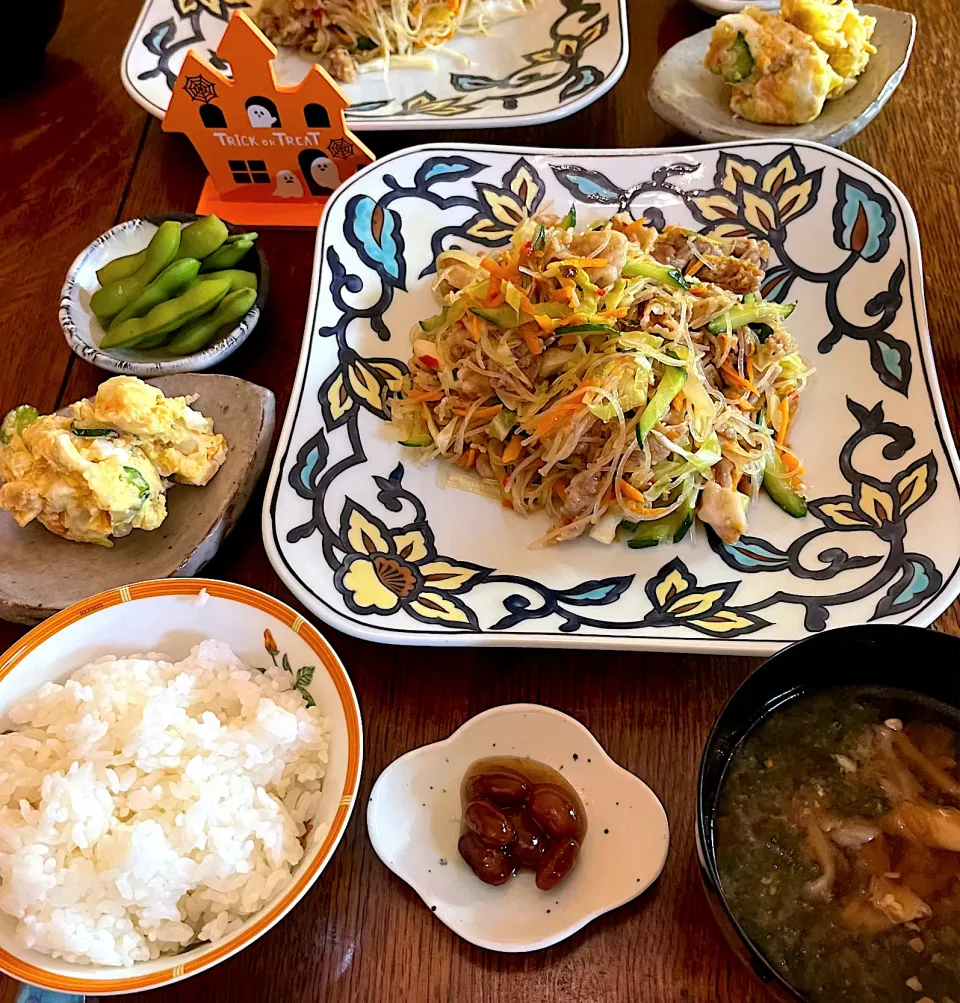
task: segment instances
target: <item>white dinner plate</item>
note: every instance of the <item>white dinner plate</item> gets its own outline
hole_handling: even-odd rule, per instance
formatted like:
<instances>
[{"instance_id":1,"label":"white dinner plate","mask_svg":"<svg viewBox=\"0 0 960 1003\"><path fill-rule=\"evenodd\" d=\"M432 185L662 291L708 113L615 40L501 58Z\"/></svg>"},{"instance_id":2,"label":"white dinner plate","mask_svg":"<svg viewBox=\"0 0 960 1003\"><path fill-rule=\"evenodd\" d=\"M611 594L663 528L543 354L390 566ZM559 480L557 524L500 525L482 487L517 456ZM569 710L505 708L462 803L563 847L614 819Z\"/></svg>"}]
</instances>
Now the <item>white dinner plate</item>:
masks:
<instances>
[{"instance_id":1,"label":"white dinner plate","mask_svg":"<svg viewBox=\"0 0 960 1003\"><path fill-rule=\"evenodd\" d=\"M902 193L884 176L846 154L815 144L774 140L660 150L568 151L439 144L398 152L372 165L335 192L319 226L311 293L298 372L265 499L262 530L270 559L287 586L318 616L348 634L393 643L650 648L764 655L820 629L873 620L928 625L959 593L960 533L943 530L960 525L958 461L938 389L926 318L916 219ZM715 235L749 233L769 240L775 250L763 286L765 298L798 303L788 326L815 369L790 434L805 467L810 499L808 516L793 520L763 495L749 512L749 532L729 547L698 528L679 544L637 550L583 538L551 548L528 549L547 528L546 518L522 519L491 499L439 486L437 461L424 465L392 436L384 405L411 355L410 330L438 310L429 286L438 247L502 247L515 220L548 204L563 208L575 202L580 226L618 211Z\"/></svg>"},{"instance_id":2,"label":"white dinner plate","mask_svg":"<svg viewBox=\"0 0 960 1003\"><path fill-rule=\"evenodd\" d=\"M345 115L351 128L357 131L412 129L488 128L532 125L560 119L584 108L609 90L622 74L628 60L627 0L537 0L532 10L519 17L496 23L487 35L459 35L447 49L436 49L437 70L393 68L388 75L378 71L361 74L357 81L343 86L352 106ZM121 78L129 94L150 113L162 119L169 103L171 90L186 53L191 47L206 58L214 57L232 10L257 6L241 0L146 0L122 57ZM296 50L282 50L274 66L280 85L294 85L302 79L312 63Z\"/></svg>"}]
</instances>

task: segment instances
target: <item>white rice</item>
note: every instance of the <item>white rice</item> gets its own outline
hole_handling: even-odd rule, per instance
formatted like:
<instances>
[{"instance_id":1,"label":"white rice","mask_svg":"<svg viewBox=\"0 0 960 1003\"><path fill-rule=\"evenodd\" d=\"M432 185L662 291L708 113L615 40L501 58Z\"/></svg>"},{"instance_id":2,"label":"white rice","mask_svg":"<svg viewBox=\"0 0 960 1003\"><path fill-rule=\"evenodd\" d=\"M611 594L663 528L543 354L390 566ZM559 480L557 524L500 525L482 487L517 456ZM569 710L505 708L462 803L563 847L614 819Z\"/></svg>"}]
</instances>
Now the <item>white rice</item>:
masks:
<instances>
[{"instance_id":1,"label":"white rice","mask_svg":"<svg viewBox=\"0 0 960 1003\"><path fill-rule=\"evenodd\" d=\"M17 919L17 937L23 946L70 961L122 967L228 935L286 886L304 851L300 841L317 811L328 757L329 723L316 708L308 708L288 672L271 665L265 672L247 668L225 643L209 640L195 647L188 658L174 664L161 654L107 656L77 671L63 684L48 683L13 707L8 715L16 730L0 736L0 909Z\"/></svg>"}]
</instances>

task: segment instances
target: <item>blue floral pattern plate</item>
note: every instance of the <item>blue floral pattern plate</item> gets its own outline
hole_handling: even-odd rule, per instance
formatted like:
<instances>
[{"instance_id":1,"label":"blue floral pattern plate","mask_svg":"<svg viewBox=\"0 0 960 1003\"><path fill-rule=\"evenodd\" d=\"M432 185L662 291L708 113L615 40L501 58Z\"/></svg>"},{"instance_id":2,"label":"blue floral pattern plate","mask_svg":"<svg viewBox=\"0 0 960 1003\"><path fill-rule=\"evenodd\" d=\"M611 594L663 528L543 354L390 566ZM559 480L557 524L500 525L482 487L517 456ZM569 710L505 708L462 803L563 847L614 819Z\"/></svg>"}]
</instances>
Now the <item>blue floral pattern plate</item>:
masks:
<instances>
[{"instance_id":1,"label":"blue floral pattern plate","mask_svg":"<svg viewBox=\"0 0 960 1003\"><path fill-rule=\"evenodd\" d=\"M843 153L813 144L761 141L654 151L568 152L428 145L380 160L337 191L320 222L311 297L297 379L265 499L263 529L267 553L284 582L319 618L348 633L383 642L646 648L767 654L814 631L872 620L929 625L960 592L960 492L957 455L944 416L926 324L917 222L903 195L883 176ZM764 496L751 510L749 533L728 547L699 526L683 543L637 551L584 538L549 549L527 549L546 524L518 517L487 498L438 486L438 463L423 465L390 434L385 406L410 357L410 328L437 310L429 287L440 248L502 246L517 221L551 203L563 209L574 201L581 223L622 210L660 227L672 222L707 234L762 236L774 250L762 291L768 299L798 301L789 327L816 370L791 430L810 490L809 514L792 520Z\"/></svg>"},{"instance_id":2,"label":"blue floral pattern plate","mask_svg":"<svg viewBox=\"0 0 960 1003\"><path fill-rule=\"evenodd\" d=\"M448 47L435 50L437 69L393 69L387 77L381 70L364 73L343 88L352 103L346 118L354 131L410 129L488 128L532 125L563 118L589 105L612 87L624 71L628 59L627 0L538 0L526 14L494 25L488 35L459 35ZM122 80L129 94L151 114L163 118L184 56L191 47L217 65L216 50L233 9L259 6L246 0L146 0L120 62ZM282 49L274 65L280 85L294 85L302 79L312 62L298 51Z\"/></svg>"}]
</instances>

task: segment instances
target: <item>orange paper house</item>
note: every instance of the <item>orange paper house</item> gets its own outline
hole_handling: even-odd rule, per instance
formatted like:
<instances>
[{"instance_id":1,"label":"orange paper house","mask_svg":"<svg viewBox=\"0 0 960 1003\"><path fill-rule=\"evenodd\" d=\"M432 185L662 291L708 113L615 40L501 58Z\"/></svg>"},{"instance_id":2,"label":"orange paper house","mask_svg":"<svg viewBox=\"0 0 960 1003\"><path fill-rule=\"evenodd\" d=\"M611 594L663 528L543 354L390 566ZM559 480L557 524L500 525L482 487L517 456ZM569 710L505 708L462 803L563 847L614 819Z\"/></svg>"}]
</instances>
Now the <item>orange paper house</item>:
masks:
<instances>
[{"instance_id":1,"label":"orange paper house","mask_svg":"<svg viewBox=\"0 0 960 1003\"><path fill-rule=\"evenodd\" d=\"M345 125L343 113L349 102L343 92L321 66L314 64L299 85L281 87L276 80L273 63L278 51L242 10L234 12L218 47L217 56L231 65L232 80L190 49L179 74L163 125L164 131L185 133L199 152L210 175L197 210L204 213L215 212L236 223L248 225L315 226L328 197L339 184L375 159L372 154Z\"/></svg>"}]
</instances>

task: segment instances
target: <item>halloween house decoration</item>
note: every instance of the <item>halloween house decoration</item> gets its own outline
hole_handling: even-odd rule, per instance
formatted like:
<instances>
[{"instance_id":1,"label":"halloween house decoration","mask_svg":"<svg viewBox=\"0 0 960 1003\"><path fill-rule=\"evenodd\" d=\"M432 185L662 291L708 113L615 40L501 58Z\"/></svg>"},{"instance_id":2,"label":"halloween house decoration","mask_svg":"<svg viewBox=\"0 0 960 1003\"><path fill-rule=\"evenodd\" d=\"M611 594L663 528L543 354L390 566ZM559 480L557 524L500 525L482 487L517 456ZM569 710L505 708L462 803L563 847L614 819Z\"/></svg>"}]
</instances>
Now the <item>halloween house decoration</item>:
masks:
<instances>
[{"instance_id":1,"label":"halloween house decoration","mask_svg":"<svg viewBox=\"0 0 960 1003\"><path fill-rule=\"evenodd\" d=\"M199 152L209 174L197 210L203 214L215 213L238 224L265 226L316 226L328 197L341 182L374 160L373 155L345 125L343 112L349 103L341 89L319 65L313 65L299 85L278 86L273 64L278 51L242 10L234 12L217 49L218 60L229 64L232 78L190 49L179 74L163 126L165 131L185 133Z\"/></svg>"}]
</instances>

